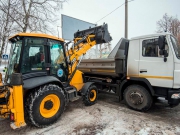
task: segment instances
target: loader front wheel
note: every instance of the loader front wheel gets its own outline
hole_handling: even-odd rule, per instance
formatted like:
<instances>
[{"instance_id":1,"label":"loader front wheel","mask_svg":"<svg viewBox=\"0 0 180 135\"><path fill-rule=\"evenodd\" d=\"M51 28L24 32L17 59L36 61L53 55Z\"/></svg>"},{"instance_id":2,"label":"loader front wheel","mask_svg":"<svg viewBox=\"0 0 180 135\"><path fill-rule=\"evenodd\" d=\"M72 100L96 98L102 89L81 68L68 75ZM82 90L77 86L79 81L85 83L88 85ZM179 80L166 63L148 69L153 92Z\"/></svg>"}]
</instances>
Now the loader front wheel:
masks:
<instances>
[{"instance_id":1,"label":"loader front wheel","mask_svg":"<svg viewBox=\"0 0 180 135\"><path fill-rule=\"evenodd\" d=\"M94 85L91 85L86 92L84 96L83 94L83 103L87 106L88 106L92 105L96 103L98 94L97 89L98 88Z\"/></svg>"},{"instance_id":2,"label":"loader front wheel","mask_svg":"<svg viewBox=\"0 0 180 135\"><path fill-rule=\"evenodd\" d=\"M29 94L26 100L25 105L25 116L26 122L37 127L45 127L50 125L56 121L60 117L64 110L65 106L65 98L63 90L58 86L53 84L49 84L39 88L38 90L35 90Z\"/></svg>"}]
</instances>

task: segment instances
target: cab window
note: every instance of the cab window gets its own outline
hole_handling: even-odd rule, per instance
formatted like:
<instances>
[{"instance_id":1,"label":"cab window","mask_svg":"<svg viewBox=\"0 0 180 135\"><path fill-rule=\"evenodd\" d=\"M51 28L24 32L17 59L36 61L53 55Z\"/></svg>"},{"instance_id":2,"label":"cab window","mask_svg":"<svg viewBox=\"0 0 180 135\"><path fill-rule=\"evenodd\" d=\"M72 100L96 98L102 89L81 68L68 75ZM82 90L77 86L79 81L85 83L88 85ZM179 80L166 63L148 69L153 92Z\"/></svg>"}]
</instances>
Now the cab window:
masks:
<instances>
[{"instance_id":1,"label":"cab window","mask_svg":"<svg viewBox=\"0 0 180 135\"><path fill-rule=\"evenodd\" d=\"M44 65L45 61L44 44L44 39L42 38L26 38L25 40L25 44L23 54L21 68L22 73L25 73L35 71L41 71L45 70L45 66Z\"/></svg>"},{"instance_id":2,"label":"cab window","mask_svg":"<svg viewBox=\"0 0 180 135\"><path fill-rule=\"evenodd\" d=\"M63 82L65 82L67 79L68 74L67 67L65 59L65 54L63 48L64 47L62 42L54 40L49 40L50 48L51 64L51 70L50 68L51 74L56 76Z\"/></svg>"},{"instance_id":3,"label":"cab window","mask_svg":"<svg viewBox=\"0 0 180 135\"><path fill-rule=\"evenodd\" d=\"M154 39L150 39L144 40L142 42L142 56L147 57L161 57L163 56L159 54L159 51L158 38L152 38ZM167 50L168 53L168 46L166 41L165 50Z\"/></svg>"}]
</instances>

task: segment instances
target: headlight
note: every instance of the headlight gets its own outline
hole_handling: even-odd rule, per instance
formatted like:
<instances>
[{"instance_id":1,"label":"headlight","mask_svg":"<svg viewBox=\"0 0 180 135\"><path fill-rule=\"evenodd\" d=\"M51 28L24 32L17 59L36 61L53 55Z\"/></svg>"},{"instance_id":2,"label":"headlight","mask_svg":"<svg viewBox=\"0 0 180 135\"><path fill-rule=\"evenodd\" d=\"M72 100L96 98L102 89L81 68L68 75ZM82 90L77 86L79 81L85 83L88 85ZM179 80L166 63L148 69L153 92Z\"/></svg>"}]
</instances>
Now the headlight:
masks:
<instances>
[{"instance_id":1,"label":"headlight","mask_svg":"<svg viewBox=\"0 0 180 135\"><path fill-rule=\"evenodd\" d=\"M180 98L180 94L178 93L179 94L174 94L170 97L174 99L179 99Z\"/></svg>"}]
</instances>

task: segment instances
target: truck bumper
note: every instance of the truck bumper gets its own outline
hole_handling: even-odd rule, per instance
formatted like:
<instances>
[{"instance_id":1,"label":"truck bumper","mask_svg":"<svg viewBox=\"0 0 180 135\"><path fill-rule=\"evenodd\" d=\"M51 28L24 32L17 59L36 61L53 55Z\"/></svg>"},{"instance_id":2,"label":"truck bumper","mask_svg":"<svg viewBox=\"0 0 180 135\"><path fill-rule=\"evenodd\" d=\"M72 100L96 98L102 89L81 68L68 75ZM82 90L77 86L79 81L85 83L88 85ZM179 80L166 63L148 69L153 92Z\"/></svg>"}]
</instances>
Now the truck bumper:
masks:
<instances>
[{"instance_id":1,"label":"truck bumper","mask_svg":"<svg viewBox=\"0 0 180 135\"><path fill-rule=\"evenodd\" d=\"M180 102L180 89L172 89L168 91L168 104L170 104L172 106L177 106Z\"/></svg>"}]
</instances>

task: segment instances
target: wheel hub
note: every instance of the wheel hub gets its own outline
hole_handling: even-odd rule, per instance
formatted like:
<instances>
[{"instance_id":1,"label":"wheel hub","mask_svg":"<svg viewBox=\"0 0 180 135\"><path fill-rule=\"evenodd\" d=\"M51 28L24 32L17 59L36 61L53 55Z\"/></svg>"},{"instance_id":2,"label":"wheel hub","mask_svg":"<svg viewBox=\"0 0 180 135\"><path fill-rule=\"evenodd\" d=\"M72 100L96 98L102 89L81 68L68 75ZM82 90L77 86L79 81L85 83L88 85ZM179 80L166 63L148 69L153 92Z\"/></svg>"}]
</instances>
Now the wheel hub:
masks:
<instances>
[{"instance_id":1,"label":"wheel hub","mask_svg":"<svg viewBox=\"0 0 180 135\"><path fill-rule=\"evenodd\" d=\"M92 91L90 94L90 98L93 98L94 97L94 93Z\"/></svg>"},{"instance_id":2,"label":"wheel hub","mask_svg":"<svg viewBox=\"0 0 180 135\"><path fill-rule=\"evenodd\" d=\"M141 95L141 94L137 92L134 92L130 94L130 98L131 102L135 105L138 105L143 103L143 95Z\"/></svg>"},{"instance_id":3,"label":"wheel hub","mask_svg":"<svg viewBox=\"0 0 180 135\"><path fill-rule=\"evenodd\" d=\"M44 108L48 110L52 109L53 105L53 102L50 100L46 101L44 104Z\"/></svg>"},{"instance_id":4,"label":"wheel hub","mask_svg":"<svg viewBox=\"0 0 180 135\"><path fill-rule=\"evenodd\" d=\"M96 100L96 91L95 90L91 90L89 94L89 99L92 103L93 102Z\"/></svg>"}]
</instances>

